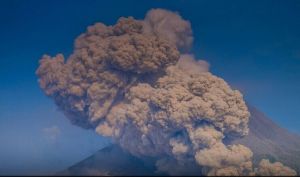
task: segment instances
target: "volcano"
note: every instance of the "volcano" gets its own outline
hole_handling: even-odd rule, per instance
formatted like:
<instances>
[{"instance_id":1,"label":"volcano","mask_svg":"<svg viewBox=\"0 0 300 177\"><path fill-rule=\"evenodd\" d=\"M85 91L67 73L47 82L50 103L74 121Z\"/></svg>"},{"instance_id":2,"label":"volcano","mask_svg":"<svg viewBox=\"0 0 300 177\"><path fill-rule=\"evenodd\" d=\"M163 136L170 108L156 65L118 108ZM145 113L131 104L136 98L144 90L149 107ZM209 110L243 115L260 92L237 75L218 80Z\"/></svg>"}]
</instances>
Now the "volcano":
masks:
<instances>
[{"instance_id":1,"label":"volcano","mask_svg":"<svg viewBox=\"0 0 300 177\"><path fill-rule=\"evenodd\" d=\"M240 139L238 139L229 143L238 144L242 144L250 148L254 152L253 160L255 166L261 159L266 158L273 162L275 161L279 161L288 166L296 170L299 175L300 169L300 136L292 133L283 128L282 128L275 123L264 114L254 107L249 105L248 106L251 116L249 123L249 127L250 131L248 135ZM100 175L116 176L120 175L124 176L131 175L148 175L152 176L157 175L167 175L157 171L155 165L155 159L147 158L140 158L133 156L116 145L110 145L110 146L103 148L93 155L63 171L58 173L60 175L89 175L93 176Z\"/></svg>"}]
</instances>

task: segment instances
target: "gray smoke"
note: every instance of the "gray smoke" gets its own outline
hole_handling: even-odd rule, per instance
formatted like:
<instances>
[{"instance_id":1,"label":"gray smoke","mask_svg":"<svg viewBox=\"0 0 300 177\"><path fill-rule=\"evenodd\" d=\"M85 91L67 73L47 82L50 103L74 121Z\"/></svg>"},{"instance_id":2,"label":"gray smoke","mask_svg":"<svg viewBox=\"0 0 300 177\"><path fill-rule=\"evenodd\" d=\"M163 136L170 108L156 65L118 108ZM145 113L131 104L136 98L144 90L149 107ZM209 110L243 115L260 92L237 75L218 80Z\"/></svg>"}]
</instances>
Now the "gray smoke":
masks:
<instances>
[{"instance_id":1,"label":"gray smoke","mask_svg":"<svg viewBox=\"0 0 300 177\"><path fill-rule=\"evenodd\" d=\"M240 92L231 88L225 81L209 72L209 64L204 61L195 60L194 56L190 54L179 54L191 48L193 37L190 23L176 13L160 9L153 9L148 12L144 20L136 20L132 17L119 19L115 25L109 26L99 23L89 27L86 33L81 34L76 40L74 52L67 60L60 54L52 58L46 55L41 59L37 73L40 85L47 95L51 97L72 123L82 127L95 129L100 135L111 137L113 141L135 156L149 156L156 157L158 170L165 171L172 175L189 172L191 166L198 166L204 175L272 175L279 171L287 175L296 175L295 171L277 162L273 164L263 159L257 168L252 168L252 150L242 145L224 145L224 139L234 139L248 134L248 123L250 115L247 107Z\"/></svg>"},{"instance_id":2,"label":"gray smoke","mask_svg":"<svg viewBox=\"0 0 300 177\"><path fill-rule=\"evenodd\" d=\"M161 38L165 38L166 39L177 46L177 48L181 51L189 51L192 46L193 39L192 30L190 22L185 20L177 13L161 9L153 9L149 11L148 11L144 20L144 31L147 33L154 34Z\"/></svg>"}]
</instances>

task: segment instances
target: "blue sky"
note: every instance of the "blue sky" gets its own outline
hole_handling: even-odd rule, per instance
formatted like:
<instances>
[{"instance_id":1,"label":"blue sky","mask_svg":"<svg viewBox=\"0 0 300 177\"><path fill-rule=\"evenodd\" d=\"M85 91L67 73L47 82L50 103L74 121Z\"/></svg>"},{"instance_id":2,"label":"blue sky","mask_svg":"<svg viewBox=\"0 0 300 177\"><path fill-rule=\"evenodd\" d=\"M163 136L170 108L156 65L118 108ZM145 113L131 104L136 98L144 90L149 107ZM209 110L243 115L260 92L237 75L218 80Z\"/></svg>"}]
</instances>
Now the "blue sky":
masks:
<instances>
[{"instance_id":1,"label":"blue sky","mask_svg":"<svg viewBox=\"0 0 300 177\"><path fill-rule=\"evenodd\" d=\"M293 132L300 134L300 27L300 1L287 0L283 1L249 0L189 1L185 0L157 1L141 0L133 1L51 0L38 1L26 0L1 0L0 5L0 94L0 174L8 173L13 174L54 172L65 168L83 159L109 143L109 140L96 135L93 131L87 131L72 125L68 121L56 108L52 100L46 97L38 86L35 71L38 66L38 61L42 55L46 53L52 55L59 53L67 55L71 53L74 39L85 30L87 26L99 21L108 24L114 24L120 16L132 16L141 20L149 9L158 7L180 12L183 17L191 22L195 39L193 51L197 58L207 60L211 65L211 71L215 74L222 77L234 87L242 91L247 101L261 110L277 123Z\"/></svg>"}]
</instances>

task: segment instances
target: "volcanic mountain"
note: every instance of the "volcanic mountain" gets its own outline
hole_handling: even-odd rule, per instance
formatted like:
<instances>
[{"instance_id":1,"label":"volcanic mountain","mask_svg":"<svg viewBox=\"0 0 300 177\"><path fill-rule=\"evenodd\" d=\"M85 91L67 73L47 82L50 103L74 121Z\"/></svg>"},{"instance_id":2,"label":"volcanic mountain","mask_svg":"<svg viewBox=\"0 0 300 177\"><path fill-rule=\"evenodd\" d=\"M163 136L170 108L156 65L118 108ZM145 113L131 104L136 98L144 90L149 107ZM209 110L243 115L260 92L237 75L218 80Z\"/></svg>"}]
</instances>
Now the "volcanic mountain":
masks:
<instances>
[{"instance_id":1,"label":"volcanic mountain","mask_svg":"<svg viewBox=\"0 0 300 177\"><path fill-rule=\"evenodd\" d=\"M242 144L250 148L254 154L254 164L257 164L261 159L266 158L273 162L274 161L279 161L288 166L296 170L299 175L300 169L300 136L291 133L280 127L265 115L254 107L249 105L248 106L251 116L249 124L250 131L248 135L231 143L238 144ZM154 159L146 158L137 158L126 152L116 145L111 145L100 150L95 154L80 162L57 174L62 175L113 175L111 176L120 175L167 175L162 173L157 172Z\"/></svg>"},{"instance_id":2,"label":"volcanic mountain","mask_svg":"<svg viewBox=\"0 0 300 177\"><path fill-rule=\"evenodd\" d=\"M296 170L299 175L300 169L300 136L292 133L283 128L282 128L275 123L264 114L251 105L247 105L251 114L249 125L250 130L249 134L241 139L235 141L234 143L242 144L248 147L253 151L254 155L254 164L257 164L262 158L266 158L272 161L279 161Z\"/></svg>"}]
</instances>

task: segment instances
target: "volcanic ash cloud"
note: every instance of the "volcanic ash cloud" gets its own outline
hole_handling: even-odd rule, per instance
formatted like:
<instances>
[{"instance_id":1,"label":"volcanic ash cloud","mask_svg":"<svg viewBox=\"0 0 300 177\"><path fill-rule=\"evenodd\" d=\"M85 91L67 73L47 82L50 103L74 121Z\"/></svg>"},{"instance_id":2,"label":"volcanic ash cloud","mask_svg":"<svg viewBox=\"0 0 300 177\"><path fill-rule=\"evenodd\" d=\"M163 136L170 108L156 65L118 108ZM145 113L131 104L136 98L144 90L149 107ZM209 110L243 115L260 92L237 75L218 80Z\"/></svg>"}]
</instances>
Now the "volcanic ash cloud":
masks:
<instances>
[{"instance_id":1,"label":"volcanic ash cloud","mask_svg":"<svg viewBox=\"0 0 300 177\"><path fill-rule=\"evenodd\" d=\"M209 73L209 64L202 60L196 60L192 54L185 53L191 48L193 37L190 23L176 13L160 9L153 9L148 12L144 20L137 20L131 17L127 18L121 17L115 25L109 26L99 23L89 27L86 32L82 34L76 39L73 53L66 61L61 53L52 58L45 54L40 61L40 65L36 73L39 77L40 86L49 97L53 98L58 107L62 110L72 123L84 128L93 129L101 135L110 137L124 149L136 156L151 156L157 158L157 168L172 175L185 174L190 171L190 167L195 166L201 170L201 174L210 175L296 175L295 171L278 162L272 163L264 159L256 169L252 165L252 150L242 145L224 145L224 139L231 140L248 134L248 123L250 115L241 93L233 89L222 79Z\"/></svg>"}]
</instances>

